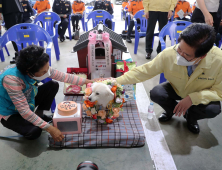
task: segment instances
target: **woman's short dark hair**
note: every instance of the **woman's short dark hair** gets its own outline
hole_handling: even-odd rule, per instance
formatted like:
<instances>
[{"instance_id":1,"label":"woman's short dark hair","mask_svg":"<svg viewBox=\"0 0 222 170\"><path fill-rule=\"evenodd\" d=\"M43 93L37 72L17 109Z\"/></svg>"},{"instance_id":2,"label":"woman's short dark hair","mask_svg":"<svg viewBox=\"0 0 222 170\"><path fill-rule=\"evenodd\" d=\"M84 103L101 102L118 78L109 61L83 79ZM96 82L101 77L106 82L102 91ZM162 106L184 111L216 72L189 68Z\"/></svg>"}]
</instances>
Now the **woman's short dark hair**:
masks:
<instances>
[{"instance_id":1,"label":"woman's short dark hair","mask_svg":"<svg viewBox=\"0 0 222 170\"><path fill-rule=\"evenodd\" d=\"M206 24L200 23L194 23L190 25L185 29L183 30L179 37L178 42L179 42L182 40L184 40L186 44L196 49L195 53L195 57L197 58L203 56L208 53L213 46L216 38L215 32L213 27Z\"/></svg>"},{"instance_id":2,"label":"woman's short dark hair","mask_svg":"<svg viewBox=\"0 0 222 170\"><path fill-rule=\"evenodd\" d=\"M49 55L45 53L44 52L44 48L40 46L35 45L31 45L21 50L20 51L18 56L16 60L16 65L18 69L22 74L26 75L28 73L26 72L33 74L39 71L49 60Z\"/></svg>"}]
</instances>

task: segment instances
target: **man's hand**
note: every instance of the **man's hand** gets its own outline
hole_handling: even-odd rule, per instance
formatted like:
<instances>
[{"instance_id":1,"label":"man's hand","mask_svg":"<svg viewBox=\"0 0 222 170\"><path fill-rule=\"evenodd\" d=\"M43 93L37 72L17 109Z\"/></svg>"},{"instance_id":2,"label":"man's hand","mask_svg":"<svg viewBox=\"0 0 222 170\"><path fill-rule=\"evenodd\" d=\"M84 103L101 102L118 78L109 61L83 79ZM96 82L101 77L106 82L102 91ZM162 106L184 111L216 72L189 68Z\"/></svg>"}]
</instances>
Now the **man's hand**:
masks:
<instances>
[{"instance_id":1,"label":"man's hand","mask_svg":"<svg viewBox=\"0 0 222 170\"><path fill-rule=\"evenodd\" d=\"M46 131L50 133L50 134L54 140L54 141L59 142L63 140L64 136L65 135L62 135L61 131L55 127L50 125L46 130Z\"/></svg>"},{"instance_id":2,"label":"man's hand","mask_svg":"<svg viewBox=\"0 0 222 170\"><path fill-rule=\"evenodd\" d=\"M172 17L173 13L171 10L168 12L168 19L170 19Z\"/></svg>"},{"instance_id":3,"label":"man's hand","mask_svg":"<svg viewBox=\"0 0 222 170\"><path fill-rule=\"evenodd\" d=\"M205 17L205 23L209 25L213 26L213 22L214 23L212 15L208 12L204 17Z\"/></svg>"},{"instance_id":4,"label":"man's hand","mask_svg":"<svg viewBox=\"0 0 222 170\"><path fill-rule=\"evenodd\" d=\"M149 17L149 12L145 12L145 18L148 19Z\"/></svg>"},{"instance_id":5,"label":"man's hand","mask_svg":"<svg viewBox=\"0 0 222 170\"><path fill-rule=\"evenodd\" d=\"M67 18L67 15L63 15L63 18Z\"/></svg>"},{"instance_id":6,"label":"man's hand","mask_svg":"<svg viewBox=\"0 0 222 170\"><path fill-rule=\"evenodd\" d=\"M192 102L189 96L188 94L188 96L181 100L176 106L173 112L174 113L176 114L174 115L179 117L183 114L184 116L186 112L192 105Z\"/></svg>"},{"instance_id":7,"label":"man's hand","mask_svg":"<svg viewBox=\"0 0 222 170\"><path fill-rule=\"evenodd\" d=\"M2 20L2 16L0 12L0 20Z\"/></svg>"}]
</instances>

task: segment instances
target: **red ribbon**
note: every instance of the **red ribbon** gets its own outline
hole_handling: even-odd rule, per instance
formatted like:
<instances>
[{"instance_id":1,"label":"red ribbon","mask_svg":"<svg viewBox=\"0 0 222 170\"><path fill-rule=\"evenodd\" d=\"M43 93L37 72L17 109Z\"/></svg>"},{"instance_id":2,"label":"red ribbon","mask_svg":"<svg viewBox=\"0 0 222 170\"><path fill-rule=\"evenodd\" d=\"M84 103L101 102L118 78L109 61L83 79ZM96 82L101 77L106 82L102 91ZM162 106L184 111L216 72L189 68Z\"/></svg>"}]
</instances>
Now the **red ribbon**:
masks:
<instances>
[{"instance_id":1,"label":"red ribbon","mask_svg":"<svg viewBox=\"0 0 222 170\"><path fill-rule=\"evenodd\" d=\"M129 69L127 65L127 63L124 59L123 61L124 65L124 70L118 69L117 68L116 72L122 72L123 74L129 71Z\"/></svg>"}]
</instances>

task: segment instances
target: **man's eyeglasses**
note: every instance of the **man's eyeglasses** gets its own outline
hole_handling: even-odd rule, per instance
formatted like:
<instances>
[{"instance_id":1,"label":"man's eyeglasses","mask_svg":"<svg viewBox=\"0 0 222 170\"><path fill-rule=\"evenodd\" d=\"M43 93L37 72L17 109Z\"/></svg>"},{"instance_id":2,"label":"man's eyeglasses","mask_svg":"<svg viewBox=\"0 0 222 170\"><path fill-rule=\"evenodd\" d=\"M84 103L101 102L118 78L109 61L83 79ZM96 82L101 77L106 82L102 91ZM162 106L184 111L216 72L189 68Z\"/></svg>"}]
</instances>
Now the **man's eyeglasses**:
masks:
<instances>
[{"instance_id":1,"label":"man's eyeglasses","mask_svg":"<svg viewBox=\"0 0 222 170\"><path fill-rule=\"evenodd\" d=\"M177 50L179 49L180 52L182 52L179 47L176 49L176 44L173 49L175 50L178 55L182 56L185 60L189 62L193 60L195 57L189 60L188 60L184 57L181 55L180 54ZM190 56L185 53L185 56L186 54L189 58Z\"/></svg>"}]
</instances>

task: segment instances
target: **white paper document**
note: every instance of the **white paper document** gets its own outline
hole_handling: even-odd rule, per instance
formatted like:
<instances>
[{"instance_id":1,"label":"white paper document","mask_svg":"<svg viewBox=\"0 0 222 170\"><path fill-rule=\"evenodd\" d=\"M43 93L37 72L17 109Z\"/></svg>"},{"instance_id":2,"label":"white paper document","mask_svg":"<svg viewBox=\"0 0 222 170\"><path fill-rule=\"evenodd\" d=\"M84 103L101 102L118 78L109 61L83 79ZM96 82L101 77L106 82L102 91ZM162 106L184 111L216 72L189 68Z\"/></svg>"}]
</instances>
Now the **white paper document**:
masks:
<instances>
[{"instance_id":1,"label":"white paper document","mask_svg":"<svg viewBox=\"0 0 222 170\"><path fill-rule=\"evenodd\" d=\"M178 11L177 14L180 18L180 19L184 18L184 11L182 9Z\"/></svg>"}]
</instances>

